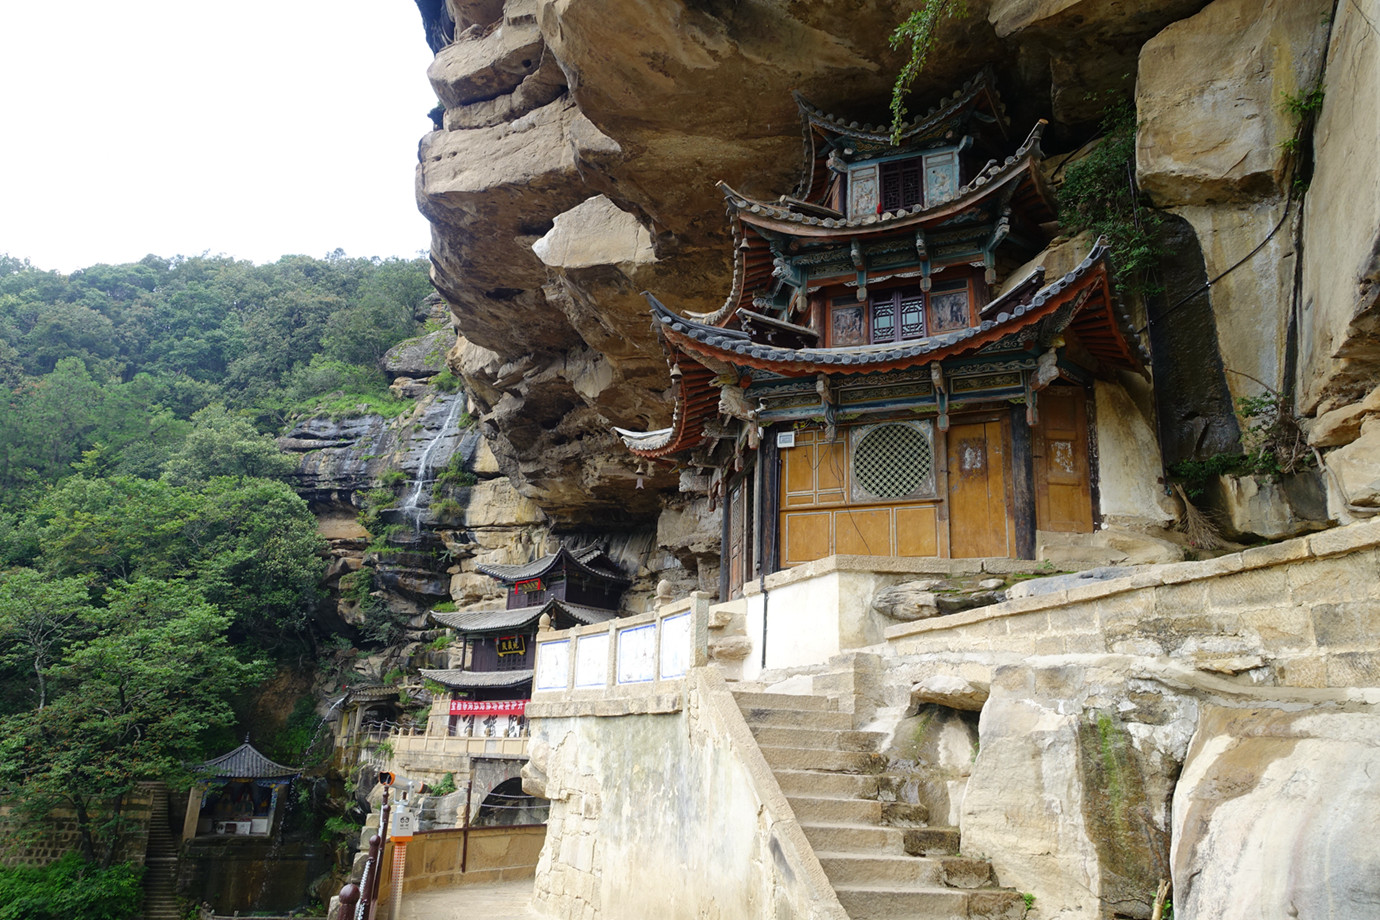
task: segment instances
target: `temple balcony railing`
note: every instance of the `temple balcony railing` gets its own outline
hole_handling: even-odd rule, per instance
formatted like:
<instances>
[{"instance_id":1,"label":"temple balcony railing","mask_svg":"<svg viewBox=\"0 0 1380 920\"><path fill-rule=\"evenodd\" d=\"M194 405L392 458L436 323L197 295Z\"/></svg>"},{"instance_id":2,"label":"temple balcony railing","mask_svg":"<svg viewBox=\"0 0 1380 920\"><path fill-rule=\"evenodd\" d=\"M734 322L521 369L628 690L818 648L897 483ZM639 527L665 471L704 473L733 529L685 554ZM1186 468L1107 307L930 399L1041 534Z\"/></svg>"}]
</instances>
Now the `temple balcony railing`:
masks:
<instances>
[{"instance_id":1,"label":"temple balcony railing","mask_svg":"<svg viewBox=\"0 0 1380 920\"><path fill-rule=\"evenodd\" d=\"M651 612L563 630L542 629L537 633L533 694L528 713L534 717L545 716L547 704L618 699L643 700L650 711L679 707L687 672L708 662L709 599L697 592L690 597L664 604Z\"/></svg>"}]
</instances>

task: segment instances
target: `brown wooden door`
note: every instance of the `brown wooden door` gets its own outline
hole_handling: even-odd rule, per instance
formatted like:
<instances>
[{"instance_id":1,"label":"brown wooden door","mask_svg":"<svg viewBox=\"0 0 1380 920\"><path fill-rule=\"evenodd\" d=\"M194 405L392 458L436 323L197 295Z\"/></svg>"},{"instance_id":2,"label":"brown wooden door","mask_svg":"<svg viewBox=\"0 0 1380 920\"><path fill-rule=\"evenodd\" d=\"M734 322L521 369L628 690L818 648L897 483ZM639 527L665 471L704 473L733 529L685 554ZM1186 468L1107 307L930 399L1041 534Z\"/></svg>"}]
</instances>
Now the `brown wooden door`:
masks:
<instances>
[{"instance_id":1,"label":"brown wooden door","mask_svg":"<svg viewBox=\"0 0 1380 920\"><path fill-rule=\"evenodd\" d=\"M955 558L1010 555L1013 544L1012 522L1008 513L1008 446L1001 420L988 420L952 425L947 435L948 491L949 502L950 554Z\"/></svg>"},{"instance_id":2,"label":"brown wooden door","mask_svg":"<svg viewBox=\"0 0 1380 920\"><path fill-rule=\"evenodd\" d=\"M1066 387L1053 387L1040 393L1038 400L1039 422L1032 434L1032 447L1037 529L1049 531L1089 533L1093 525L1091 504L1086 413L1086 396L1082 391Z\"/></svg>"}]
</instances>

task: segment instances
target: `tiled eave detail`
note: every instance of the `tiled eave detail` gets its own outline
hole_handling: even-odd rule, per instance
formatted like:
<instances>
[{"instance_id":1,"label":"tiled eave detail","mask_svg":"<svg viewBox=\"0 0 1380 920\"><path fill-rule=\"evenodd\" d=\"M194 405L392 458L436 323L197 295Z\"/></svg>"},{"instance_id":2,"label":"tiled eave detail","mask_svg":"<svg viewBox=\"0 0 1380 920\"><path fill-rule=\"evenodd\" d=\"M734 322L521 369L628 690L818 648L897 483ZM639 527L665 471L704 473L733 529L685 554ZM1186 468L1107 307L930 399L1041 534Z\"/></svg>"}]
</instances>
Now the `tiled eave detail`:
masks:
<instances>
[{"instance_id":1,"label":"tiled eave detail","mask_svg":"<svg viewBox=\"0 0 1380 920\"><path fill-rule=\"evenodd\" d=\"M675 348L715 364L764 370L788 377L822 373L865 373L909 368L980 350L1051 317L1062 308L1071 307L1059 331L1069 326L1082 337L1077 321L1102 336L1089 347L1095 357L1134 368L1141 366L1136 349L1124 340L1124 323L1117 322L1105 258L1106 248L1099 244L1074 270L1036 292L1028 301L1014 304L974 327L893 346L791 349L755 343L744 333L696 323L678 316L655 300L652 311L668 342Z\"/></svg>"},{"instance_id":2,"label":"tiled eave detail","mask_svg":"<svg viewBox=\"0 0 1380 920\"><path fill-rule=\"evenodd\" d=\"M1013 183L1022 186L1024 208L1036 222L1053 219L1055 212L1038 164L1042 156L1038 143L1046 122L1040 121L1023 145L1011 156L979 173L950 200L938 205L852 218L828 218L798 212L785 205L753 199L739 193L723 182L716 184L725 196L732 215L746 224L768 231L796 237L837 237L849 239L931 228L978 205Z\"/></svg>"}]
</instances>

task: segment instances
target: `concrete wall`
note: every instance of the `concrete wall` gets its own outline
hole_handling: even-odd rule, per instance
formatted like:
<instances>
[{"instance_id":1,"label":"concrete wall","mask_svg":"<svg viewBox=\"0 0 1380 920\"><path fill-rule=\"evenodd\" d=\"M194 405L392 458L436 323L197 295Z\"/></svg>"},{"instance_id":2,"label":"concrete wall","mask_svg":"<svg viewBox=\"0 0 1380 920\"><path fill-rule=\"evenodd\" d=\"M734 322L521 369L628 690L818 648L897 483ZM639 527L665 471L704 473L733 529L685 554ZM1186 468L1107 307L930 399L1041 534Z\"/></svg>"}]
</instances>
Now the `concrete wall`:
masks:
<instances>
[{"instance_id":1,"label":"concrete wall","mask_svg":"<svg viewBox=\"0 0 1380 920\"><path fill-rule=\"evenodd\" d=\"M714 668L695 668L684 681L683 694L658 693L661 707L626 690L621 699L533 702L528 711L532 728L532 760L525 775L527 790L552 800L547 838L536 873L534 906L545 916L591 920L701 920L705 918L791 917L845 920L845 916L720 675Z\"/></svg>"},{"instance_id":2,"label":"concrete wall","mask_svg":"<svg viewBox=\"0 0 1380 920\"><path fill-rule=\"evenodd\" d=\"M1380 525L1380 521L1349 526L1204 561L1157 566L1133 576L1018 599L964 613L893 626L885 630L889 643L898 654L1011 652L1027 655L1115 654L1182 659L1196 669L1230 675L1246 674L1255 682L1303 688L1380 686L1380 650L1374 639L1380 632Z\"/></svg>"},{"instance_id":3,"label":"concrete wall","mask_svg":"<svg viewBox=\"0 0 1380 920\"><path fill-rule=\"evenodd\" d=\"M879 589L917 578L1036 572L1039 564L1027 560L911 558L839 555L826 557L766 576L764 593L761 582L751 582L743 587L747 605L745 633L754 646L742 663L741 676L747 680L755 679L764 671L762 650L765 609L765 671L819 664L844 651L873 646L885 641L886 628L894 622L871 608L871 601Z\"/></svg>"}]
</instances>

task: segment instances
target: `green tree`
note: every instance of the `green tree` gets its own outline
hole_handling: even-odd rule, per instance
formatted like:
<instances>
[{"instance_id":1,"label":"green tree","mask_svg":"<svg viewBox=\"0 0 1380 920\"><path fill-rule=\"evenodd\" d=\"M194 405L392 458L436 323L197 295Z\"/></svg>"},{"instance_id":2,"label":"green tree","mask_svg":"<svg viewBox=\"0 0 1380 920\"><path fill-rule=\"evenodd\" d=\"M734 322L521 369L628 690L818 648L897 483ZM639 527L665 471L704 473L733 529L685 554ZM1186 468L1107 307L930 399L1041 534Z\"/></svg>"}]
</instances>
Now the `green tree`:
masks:
<instances>
[{"instance_id":1,"label":"green tree","mask_svg":"<svg viewBox=\"0 0 1380 920\"><path fill-rule=\"evenodd\" d=\"M222 405L213 405L199 411L192 416L192 427L181 447L163 466L162 478L176 485L202 483L219 476L272 478L281 480L297 471L297 460L279 450L272 439L259 433L248 420L230 415Z\"/></svg>"},{"instance_id":2,"label":"green tree","mask_svg":"<svg viewBox=\"0 0 1380 920\"><path fill-rule=\"evenodd\" d=\"M47 672L70 637L76 623L92 614L87 589L81 578L50 579L31 569L17 569L0 575L0 646L0 661L24 667L32 672L34 683L32 690L37 710L43 710L47 701Z\"/></svg>"},{"instance_id":3,"label":"green tree","mask_svg":"<svg viewBox=\"0 0 1380 920\"><path fill-rule=\"evenodd\" d=\"M258 680L267 672L262 662L239 660L226 641L228 619L187 583L143 578L110 586L106 607L91 612L84 624L90 637L71 644L49 675L58 690L45 708L11 715L0 721L0 785L16 791L15 807L20 819L39 823L60 808L74 815L83 859L110 864L130 823L123 813L128 795L139 781L159 778L177 784L189 781L185 764L206 756L201 742L208 732L233 722L234 715L227 700L248 682Z\"/></svg>"}]
</instances>

